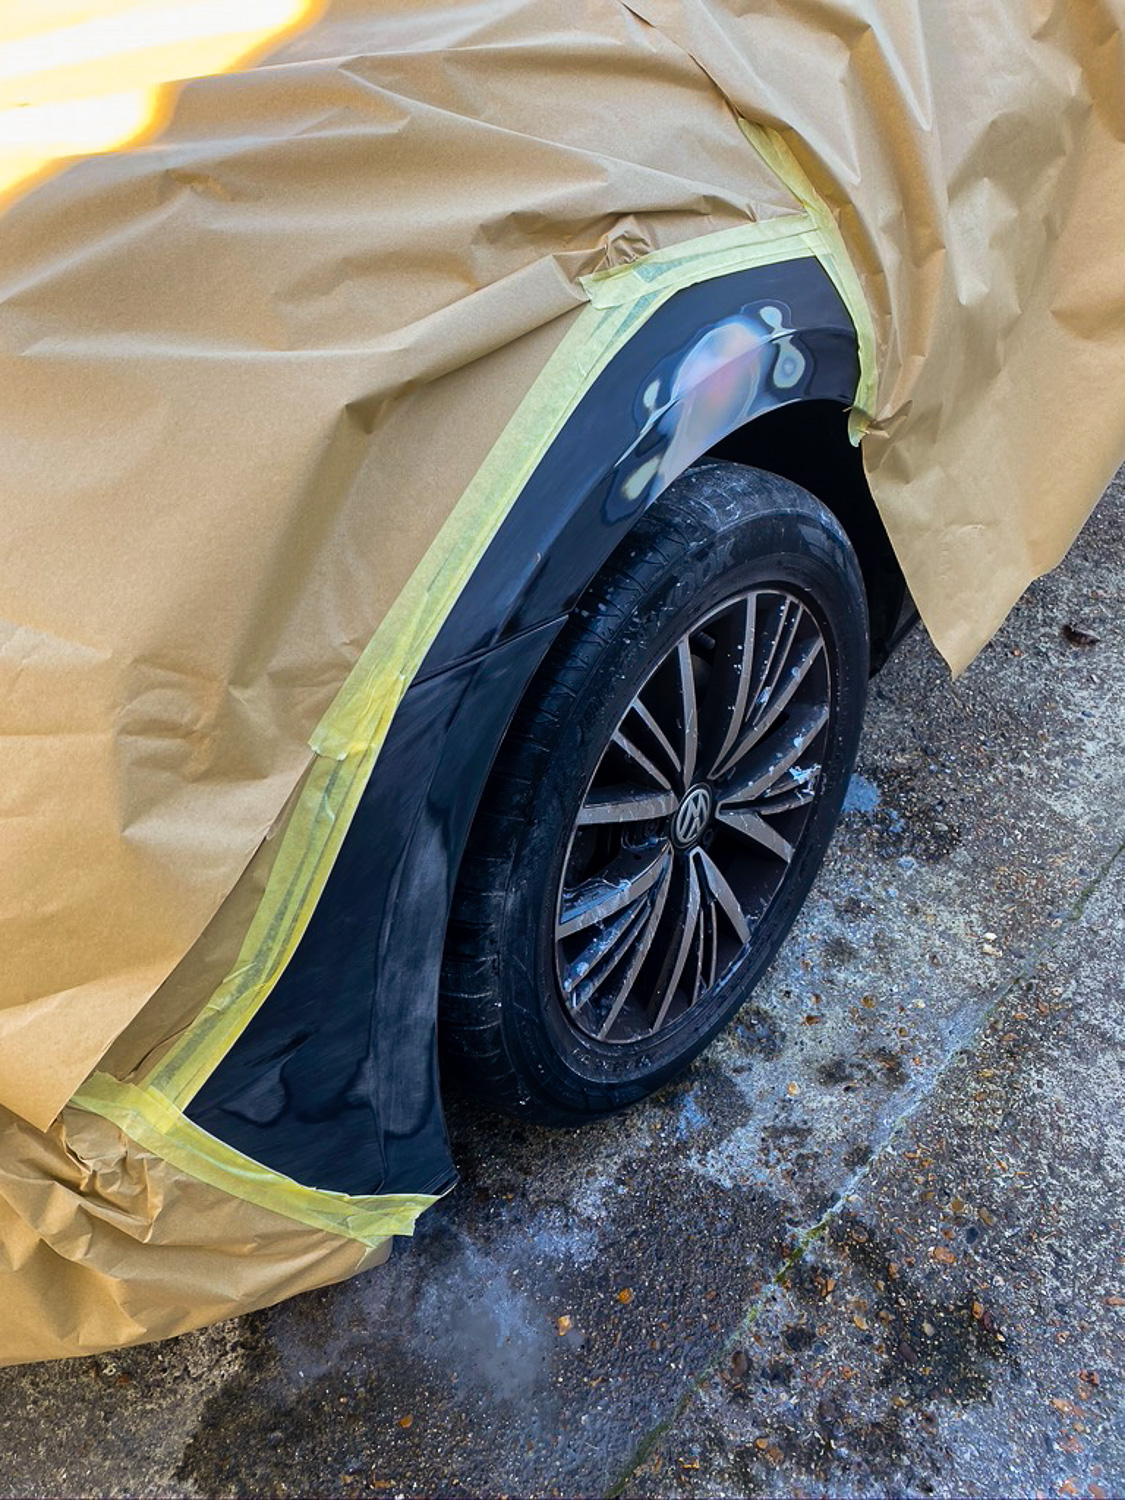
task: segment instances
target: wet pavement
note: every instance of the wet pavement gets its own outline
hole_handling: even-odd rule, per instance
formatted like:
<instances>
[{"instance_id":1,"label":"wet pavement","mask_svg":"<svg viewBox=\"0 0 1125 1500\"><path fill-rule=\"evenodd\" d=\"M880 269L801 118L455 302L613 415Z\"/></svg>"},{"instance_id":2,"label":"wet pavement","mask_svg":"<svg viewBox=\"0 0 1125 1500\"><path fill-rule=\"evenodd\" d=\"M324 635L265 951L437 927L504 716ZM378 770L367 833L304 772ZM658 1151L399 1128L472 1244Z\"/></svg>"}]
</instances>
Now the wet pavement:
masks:
<instances>
[{"instance_id":1,"label":"wet pavement","mask_svg":"<svg viewBox=\"0 0 1125 1500\"><path fill-rule=\"evenodd\" d=\"M641 1109L582 1131L533 1131L450 1102L450 1128L464 1180L384 1269L201 1334L100 1359L0 1372L0 1495L485 1495L1125 1495L1125 1048L1120 1037L1125 966L1125 484L1120 476L1062 568L1029 592L995 641L955 685L919 631L875 682L849 810L806 911L752 1005L688 1075Z\"/></svg>"}]
</instances>

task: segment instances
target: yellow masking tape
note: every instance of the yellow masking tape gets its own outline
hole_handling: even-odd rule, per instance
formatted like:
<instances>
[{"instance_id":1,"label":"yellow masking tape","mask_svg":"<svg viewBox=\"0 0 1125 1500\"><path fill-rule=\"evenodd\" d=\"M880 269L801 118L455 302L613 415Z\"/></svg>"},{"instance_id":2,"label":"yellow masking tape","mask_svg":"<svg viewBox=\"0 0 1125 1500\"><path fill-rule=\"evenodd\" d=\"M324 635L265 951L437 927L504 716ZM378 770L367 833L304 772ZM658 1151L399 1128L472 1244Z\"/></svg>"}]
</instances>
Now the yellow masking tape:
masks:
<instances>
[{"instance_id":1,"label":"yellow masking tape","mask_svg":"<svg viewBox=\"0 0 1125 1500\"><path fill-rule=\"evenodd\" d=\"M323 889L370 774L390 717L367 749L337 761L316 757L288 824L273 869L235 965L187 1031L144 1080L145 1087L181 1108L187 1105L269 995L296 948Z\"/></svg>"},{"instance_id":2,"label":"yellow masking tape","mask_svg":"<svg viewBox=\"0 0 1125 1500\"><path fill-rule=\"evenodd\" d=\"M110 1120L132 1140L188 1174L224 1192L312 1227L353 1239L374 1248L390 1235L411 1235L417 1217L437 1200L431 1195L401 1194L362 1197L306 1187L257 1163L200 1129L152 1090L143 1090L96 1073L74 1097L73 1104Z\"/></svg>"},{"instance_id":3,"label":"yellow masking tape","mask_svg":"<svg viewBox=\"0 0 1125 1500\"><path fill-rule=\"evenodd\" d=\"M640 300L646 293L683 273L686 277L675 289L760 264L774 264L818 253L817 235L810 216L802 214L781 217L712 234L704 238L660 249L645 256L584 277L580 280L593 307L605 309ZM748 230L754 231L749 241Z\"/></svg>"},{"instance_id":4,"label":"yellow masking tape","mask_svg":"<svg viewBox=\"0 0 1125 1500\"><path fill-rule=\"evenodd\" d=\"M856 329L860 372L854 404L849 419L849 437L857 446L874 417L877 382L876 344L873 322L863 289L831 209L814 187L779 132L740 118L739 123L743 133L777 177L802 204L816 226L819 245L817 256L845 305Z\"/></svg>"}]
</instances>

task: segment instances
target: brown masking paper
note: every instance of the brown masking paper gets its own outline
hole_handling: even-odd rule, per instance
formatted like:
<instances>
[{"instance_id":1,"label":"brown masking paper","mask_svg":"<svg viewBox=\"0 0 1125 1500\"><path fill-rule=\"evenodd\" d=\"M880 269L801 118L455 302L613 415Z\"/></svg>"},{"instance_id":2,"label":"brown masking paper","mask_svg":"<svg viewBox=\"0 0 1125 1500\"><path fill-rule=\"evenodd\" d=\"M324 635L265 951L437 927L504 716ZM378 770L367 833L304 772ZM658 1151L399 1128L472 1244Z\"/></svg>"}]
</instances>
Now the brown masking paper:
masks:
<instances>
[{"instance_id":1,"label":"brown masking paper","mask_svg":"<svg viewBox=\"0 0 1125 1500\"><path fill-rule=\"evenodd\" d=\"M819 6L803 0L627 0L630 8L690 52L742 116L777 129L837 218L875 322L879 397L863 451L872 490L923 619L954 671L962 670L992 635L1027 584L1059 561L1125 454L1125 0L1004 0L984 7L971 0L838 0Z\"/></svg>"},{"instance_id":2,"label":"brown masking paper","mask_svg":"<svg viewBox=\"0 0 1125 1500\"><path fill-rule=\"evenodd\" d=\"M370 1247L218 1191L135 1144L100 1116L70 1107L42 1134L0 1107L0 1365L88 1354L182 1333L232 1314L266 1306L305 1289L341 1280L388 1259L392 1240Z\"/></svg>"},{"instance_id":3,"label":"brown masking paper","mask_svg":"<svg viewBox=\"0 0 1125 1500\"><path fill-rule=\"evenodd\" d=\"M382 1252L208 1186L100 1118L66 1102L162 985L163 999L123 1046L122 1070L154 1055L206 1000L248 923L294 797L314 762L309 737L588 297L580 278L681 243L827 206L862 288L852 316L874 328L872 408L854 414L873 491L927 627L955 672L972 660L1029 581L1058 561L1125 453L1125 66L1122 0L973 3L969 0L727 0L490 0L445 4L337 0L324 6L283 5L194 60L189 82L166 52L134 49L128 93L148 101L82 143L61 131L52 152L10 148L0 182L0 932L0 1252L7 1360L70 1353L164 1335L349 1274ZM6 50L0 58L0 161L21 109L65 102L68 84L40 56Z\"/></svg>"}]
</instances>

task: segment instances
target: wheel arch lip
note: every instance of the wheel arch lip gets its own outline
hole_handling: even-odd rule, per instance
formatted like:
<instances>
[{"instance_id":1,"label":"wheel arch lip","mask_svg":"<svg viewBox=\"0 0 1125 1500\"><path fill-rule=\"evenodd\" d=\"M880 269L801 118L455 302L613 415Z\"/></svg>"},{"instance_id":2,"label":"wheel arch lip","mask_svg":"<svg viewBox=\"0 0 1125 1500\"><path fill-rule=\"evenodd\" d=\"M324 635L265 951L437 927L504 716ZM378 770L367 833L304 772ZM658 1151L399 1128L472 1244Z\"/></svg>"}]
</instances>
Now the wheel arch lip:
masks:
<instances>
[{"instance_id":1,"label":"wheel arch lip","mask_svg":"<svg viewBox=\"0 0 1125 1500\"><path fill-rule=\"evenodd\" d=\"M649 317L594 381L540 461L451 610L420 667L420 680L567 612L640 516L688 465L768 413L820 401L846 412L854 399L860 372L858 339L850 314L820 263L810 256L731 273L682 289Z\"/></svg>"},{"instance_id":2,"label":"wheel arch lip","mask_svg":"<svg viewBox=\"0 0 1125 1500\"><path fill-rule=\"evenodd\" d=\"M449 1184L451 1171L436 1075L436 1007L445 924L469 827L493 761L523 691L569 611L631 527L680 472L728 434L779 408L819 399L846 408L854 398L860 369L853 321L824 269L812 255L721 275L677 291L643 322L590 385L536 466L456 599L400 705L328 884L271 1000L255 1014L186 1111L206 1129L296 1180L316 1180L330 1165L339 1191L391 1191ZM360 1176L354 1183L330 1143L337 1129L345 1130ZM354 945L341 937L363 910L372 940ZM363 1055L342 1066L342 1038L351 1035ZM268 1109L257 1100L266 1076L274 1077ZM435 754L417 752L427 735L442 743ZM317 996L332 994L335 1008L318 1007ZM375 811L392 806L396 815L381 821Z\"/></svg>"}]
</instances>

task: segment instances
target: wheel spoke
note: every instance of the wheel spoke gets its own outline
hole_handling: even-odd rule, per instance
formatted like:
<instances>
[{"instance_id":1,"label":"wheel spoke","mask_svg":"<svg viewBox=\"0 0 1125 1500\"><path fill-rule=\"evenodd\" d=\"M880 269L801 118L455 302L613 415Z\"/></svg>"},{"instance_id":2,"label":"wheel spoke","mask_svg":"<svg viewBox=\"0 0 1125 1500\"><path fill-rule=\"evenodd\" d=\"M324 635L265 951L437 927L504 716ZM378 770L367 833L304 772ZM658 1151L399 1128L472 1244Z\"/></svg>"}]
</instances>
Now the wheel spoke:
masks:
<instances>
[{"instance_id":1,"label":"wheel spoke","mask_svg":"<svg viewBox=\"0 0 1125 1500\"><path fill-rule=\"evenodd\" d=\"M774 595L778 602L764 628L759 630L755 649L758 657L753 673L754 683L751 693L751 703L759 704L776 657L794 601Z\"/></svg>"},{"instance_id":2,"label":"wheel spoke","mask_svg":"<svg viewBox=\"0 0 1125 1500\"><path fill-rule=\"evenodd\" d=\"M683 637L677 648L677 662L684 752L682 758L682 772L685 789L691 786L694 780L698 749L698 714L692 655L688 637Z\"/></svg>"},{"instance_id":3,"label":"wheel spoke","mask_svg":"<svg viewBox=\"0 0 1125 1500\"><path fill-rule=\"evenodd\" d=\"M646 861L638 851L626 850L599 875L570 890L564 890L556 930L556 938L564 938L611 916L639 900L655 885L665 871L670 857L666 847L662 845L658 851Z\"/></svg>"},{"instance_id":4,"label":"wheel spoke","mask_svg":"<svg viewBox=\"0 0 1125 1500\"><path fill-rule=\"evenodd\" d=\"M723 787L717 795L717 806L721 810L732 804L751 802L765 794L799 759L809 748L828 720L828 706L821 704L806 709L786 727L784 734L775 737L768 758L751 770L748 777L735 785Z\"/></svg>"},{"instance_id":5,"label":"wheel spoke","mask_svg":"<svg viewBox=\"0 0 1125 1500\"><path fill-rule=\"evenodd\" d=\"M777 594L761 594L763 619L759 618L754 636L754 661L748 661L747 669L750 674L750 702L755 704L760 697L774 659L789 610L789 599L777 598ZM765 601L772 597L778 602L767 607Z\"/></svg>"},{"instance_id":6,"label":"wheel spoke","mask_svg":"<svg viewBox=\"0 0 1125 1500\"><path fill-rule=\"evenodd\" d=\"M633 701L628 712L636 714L667 756L676 776L682 776L682 762L668 737L648 708L638 695Z\"/></svg>"},{"instance_id":7,"label":"wheel spoke","mask_svg":"<svg viewBox=\"0 0 1125 1500\"><path fill-rule=\"evenodd\" d=\"M639 936L633 946L633 953L616 996L598 1036L603 1041L612 1028L631 993L641 966L651 950L654 938L660 923L668 893L670 882L668 878L671 863L670 856L664 870L664 878L656 890L647 919Z\"/></svg>"},{"instance_id":8,"label":"wheel spoke","mask_svg":"<svg viewBox=\"0 0 1125 1500\"><path fill-rule=\"evenodd\" d=\"M683 923L678 946L666 979L662 976L653 1002L656 1008L651 1028L654 1033L661 1028L678 988L699 920L701 908L701 891L693 860L686 861L685 879L686 883Z\"/></svg>"},{"instance_id":9,"label":"wheel spoke","mask_svg":"<svg viewBox=\"0 0 1125 1500\"><path fill-rule=\"evenodd\" d=\"M748 809L728 807L717 812L717 816L723 823L776 855L788 863L793 859L794 847L765 821L758 813Z\"/></svg>"},{"instance_id":10,"label":"wheel spoke","mask_svg":"<svg viewBox=\"0 0 1125 1500\"><path fill-rule=\"evenodd\" d=\"M716 775L743 728L753 675L753 664L757 595L753 594L743 601L741 629L724 654L726 658L720 665L719 679L713 682L708 693L708 704L715 703L715 715L722 729L722 740L712 762Z\"/></svg>"},{"instance_id":11,"label":"wheel spoke","mask_svg":"<svg viewBox=\"0 0 1125 1500\"><path fill-rule=\"evenodd\" d=\"M703 992L709 990L716 981L718 969L718 921L714 903L708 903L703 912L702 934L707 938L707 958L704 967Z\"/></svg>"},{"instance_id":12,"label":"wheel spoke","mask_svg":"<svg viewBox=\"0 0 1125 1500\"><path fill-rule=\"evenodd\" d=\"M747 731L740 739L724 765L717 767L716 774L725 775L768 733L789 704L823 649L822 639L818 636L802 646L795 654L792 664L779 689L775 682L771 698L765 699L765 688L759 696L759 707Z\"/></svg>"},{"instance_id":13,"label":"wheel spoke","mask_svg":"<svg viewBox=\"0 0 1125 1500\"><path fill-rule=\"evenodd\" d=\"M693 1006L697 1003L701 992L703 971L703 956L705 940L705 906L701 911L696 927L695 937L692 950L694 955L694 962L691 966L693 970L693 976L689 987L688 1006Z\"/></svg>"},{"instance_id":14,"label":"wheel spoke","mask_svg":"<svg viewBox=\"0 0 1125 1500\"><path fill-rule=\"evenodd\" d=\"M589 794L578 815L577 824L581 826L645 821L667 817L676 811L678 799L672 791L650 794L619 787L594 790Z\"/></svg>"},{"instance_id":15,"label":"wheel spoke","mask_svg":"<svg viewBox=\"0 0 1125 1500\"><path fill-rule=\"evenodd\" d=\"M696 849L695 856L701 865L703 877L710 894L720 906L738 935L741 943L746 944L750 937L750 929L744 912L732 888L719 867L704 849Z\"/></svg>"},{"instance_id":16,"label":"wheel spoke","mask_svg":"<svg viewBox=\"0 0 1125 1500\"><path fill-rule=\"evenodd\" d=\"M661 787L667 790L671 790L671 782L639 748L629 739L619 727L612 736L612 742L628 756L630 760Z\"/></svg>"},{"instance_id":17,"label":"wheel spoke","mask_svg":"<svg viewBox=\"0 0 1125 1500\"><path fill-rule=\"evenodd\" d=\"M757 804L760 813L769 816L807 806L815 800L821 767L814 765L797 771L790 767L788 774L790 780L784 784L776 784L764 794Z\"/></svg>"},{"instance_id":18,"label":"wheel spoke","mask_svg":"<svg viewBox=\"0 0 1125 1500\"><path fill-rule=\"evenodd\" d=\"M562 987L573 1010L577 1010L587 1003L610 976L625 955L646 921L650 898L640 900L624 910L609 926L599 929L579 955L561 971Z\"/></svg>"},{"instance_id":19,"label":"wheel spoke","mask_svg":"<svg viewBox=\"0 0 1125 1500\"><path fill-rule=\"evenodd\" d=\"M756 695L752 719L756 723L768 706L782 676L804 612L803 608L797 601L788 601L785 606L780 626L763 682Z\"/></svg>"}]
</instances>

